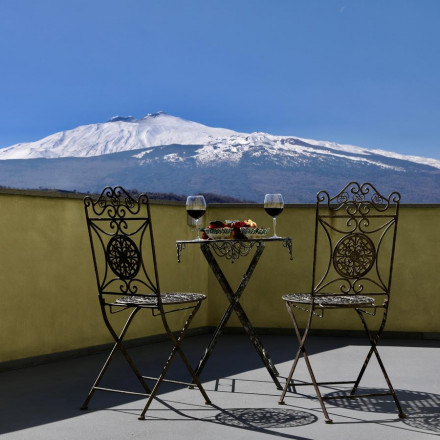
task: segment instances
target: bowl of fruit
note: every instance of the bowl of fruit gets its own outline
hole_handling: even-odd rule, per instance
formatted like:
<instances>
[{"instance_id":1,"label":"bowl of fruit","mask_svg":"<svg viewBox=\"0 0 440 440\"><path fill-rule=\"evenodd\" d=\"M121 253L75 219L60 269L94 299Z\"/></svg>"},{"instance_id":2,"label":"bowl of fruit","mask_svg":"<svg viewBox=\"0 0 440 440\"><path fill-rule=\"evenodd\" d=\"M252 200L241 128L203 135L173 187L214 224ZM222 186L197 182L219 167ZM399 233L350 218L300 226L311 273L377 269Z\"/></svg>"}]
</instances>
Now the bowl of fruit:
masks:
<instances>
[{"instance_id":1,"label":"bowl of fruit","mask_svg":"<svg viewBox=\"0 0 440 440\"><path fill-rule=\"evenodd\" d=\"M254 239L263 238L268 234L269 230L269 228L260 228L253 220L249 219L242 222L241 223L239 229L240 230L240 234L245 238L250 239Z\"/></svg>"},{"instance_id":2,"label":"bowl of fruit","mask_svg":"<svg viewBox=\"0 0 440 440\"><path fill-rule=\"evenodd\" d=\"M269 232L270 228L266 228L252 227L246 226L248 227L240 227L240 232L247 238L251 239L255 239L264 238Z\"/></svg>"},{"instance_id":3,"label":"bowl of fruit","mask_svg":"<svg viewBox=\"0 0 440 440\"><path fill-rule=\"evenodd\" d=\"M208 227L203 229L203 233L202 238L205 239L217 240L222 239L248 239L263 238L269 233L269 228L259 228L253 220L249 219L244 221L234 220L225 220L225 222L219 221L220 220L210 222Z\"/></svg>"},{"instance_id":4,"label":"bowl of fruit","mask_svg":"<svg viewBox=\"0 0 440 440\"><path fill-rule=\"evenodd\" d=\"M222 239L227 239L231 236L233 229L221 221L214 221L210 222L208 227L204 228L204 232L201 238L207 238L215 240Z\"/></svg>"},{"instance_id":5,"label":"bowl of fruit","mask_svg":"<svg viewBox=\"0 0 440 440\"><path fill-rule=\"evenodd\" d=\"M236 239L245 239L262 238L269 233L269 228L259 228L253 220L249 219L242 221L236 221L227 225L232 227L233 231L232 236Z\"/></svg>"}]
</instances>

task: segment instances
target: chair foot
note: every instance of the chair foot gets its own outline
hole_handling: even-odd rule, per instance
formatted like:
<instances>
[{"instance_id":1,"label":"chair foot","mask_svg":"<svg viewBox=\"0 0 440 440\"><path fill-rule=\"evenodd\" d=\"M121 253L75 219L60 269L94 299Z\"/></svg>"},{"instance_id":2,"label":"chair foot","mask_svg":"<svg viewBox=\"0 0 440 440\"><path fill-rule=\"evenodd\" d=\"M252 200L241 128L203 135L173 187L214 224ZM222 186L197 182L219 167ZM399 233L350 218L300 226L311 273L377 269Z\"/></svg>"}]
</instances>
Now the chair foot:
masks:
<instances>
[{"instance_id":1,"label":"chair foot","mask_svg":"<svg viewBox=\"0 0 440 440\"><path fill-rule=\"evenodd\" d=\"M408 418L407 417L405 413L401 412L400 414L399 412L399 418L404 419Z\"/></svg>"},{"instance_id":2,"label":"chair foot","mask_svg":"<svg viewBox=\"0 0 440 440\"><path fill-rule=\"evenodd\" d=\"M194 385L190 385L189 384L188 389L194 389L195 388Z\"/></svg>"},{"instance_id":3,"label":"chair foot","mask_svg":"<svg viewBox=\"0 0 440 440\"><path fill-rule=\"evenodd\" d=\"M145 420L145 416L140 416L139 415L138 420Z\"/></svg>"},{"instance_id":4,"label":"chair foot","mask_svg":"<svg viewBox=\"0 0 440 440\"><path fill-rule=\"evenodd\" d=\"M331 419L325 419L325 423L328 424L333 424L333 420Z\"/></svg>"},{"instance_id":5,"label":"chair foot","mask_svg":"<svg viewBox=\"0 0 440 440\"><path fill-rule=\"evenodd\" d=\"M285 404L284 400L281 400L277 403L280 405L285 405Z\"/></svg>"},{"instance_id":6,"label":"chair foot","mask_svg":"<svg viewBox=\"0 0 440 440\"><path fill-rule=\"evenodd\" d=\"M84 405L79 408L82 410L88 410L88 406L84 406Z\"/></svg>"},{"instance_id":7,"label":"chair foot","mask_svg":"<svg viewBox=\"0 0 440 440\"><path fill-rule=\"evenodd\" d=\"M209 400L206 400L205 403L205 405L210 405L213 403Z\"/></svg>"}]
</instances>

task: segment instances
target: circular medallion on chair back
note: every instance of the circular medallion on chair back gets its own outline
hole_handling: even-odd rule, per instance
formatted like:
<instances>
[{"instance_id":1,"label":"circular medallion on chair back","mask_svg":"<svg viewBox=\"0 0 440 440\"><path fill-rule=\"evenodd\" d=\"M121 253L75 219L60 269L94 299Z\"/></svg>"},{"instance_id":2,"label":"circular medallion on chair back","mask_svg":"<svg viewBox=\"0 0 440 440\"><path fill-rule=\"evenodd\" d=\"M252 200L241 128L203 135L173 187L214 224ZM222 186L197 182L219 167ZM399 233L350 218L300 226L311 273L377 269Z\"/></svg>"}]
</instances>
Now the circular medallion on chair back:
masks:
<instances>
[{"instance_id":1,"label":"circular medallion on chair back","mask_svg":"<svg viewBox=\"0 0 440 440\"><path fill-rule=\"evenodd\" d=\"M370 238L364 234L359 233L355 233L344 237L340 240L335 247L333 254L333 261L335 269L342 277L349 278L358 278L364 276L372 267L376 258L376 253L374 244Z\"/></svg>"},{"instance_id":2,"label":"circular medallion on chair back","mask_svg":"<svg viewBox=\"0 0 440 440\"><path fill-rule=\"evenodd\" d=\"M140 259L140 253L135 243L129 237L122 235L117 235L111 238L107 246L107 259L111 270L119 277L123 279L130 279L136 276L139 271L141 262Z\"/></svg>"}]
</instances>

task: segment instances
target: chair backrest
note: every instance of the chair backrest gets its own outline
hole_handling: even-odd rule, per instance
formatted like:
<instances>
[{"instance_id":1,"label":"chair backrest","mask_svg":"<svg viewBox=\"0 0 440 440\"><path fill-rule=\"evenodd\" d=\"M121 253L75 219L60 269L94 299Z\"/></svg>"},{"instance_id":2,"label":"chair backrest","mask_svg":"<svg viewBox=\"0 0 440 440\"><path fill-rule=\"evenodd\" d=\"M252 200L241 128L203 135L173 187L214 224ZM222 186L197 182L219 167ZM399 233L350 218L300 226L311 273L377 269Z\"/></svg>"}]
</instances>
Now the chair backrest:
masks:
<instances>
[{"instance_id":1,"label":"chair backrest","mask_svg":"<svg viewBox=\"0 0 440 440\"><path fill-rule=\"evenodd\" d=\"M391 284L400 196L399 192L393 192L387 197L381 195L372 184L351 182L336 195L332 197L325 191L320 191L317 195L312 293L315 295L330 294L346 295L350 294L389 295Z\"/></svg>"},{"instance_id":2,"label":"chair backrest","mask_svg":"<svg viewBox=\"0 0 440 440\"><path fill-rule=\"evenodd\" d=\"M120 186L113 187L106 187L97 199L87 196L84 200L85 211L94 264L99 295L124 295L150 294L160 295L155 249L148 196L142 193L136 200Z\"/></svg>"}]
</instances>

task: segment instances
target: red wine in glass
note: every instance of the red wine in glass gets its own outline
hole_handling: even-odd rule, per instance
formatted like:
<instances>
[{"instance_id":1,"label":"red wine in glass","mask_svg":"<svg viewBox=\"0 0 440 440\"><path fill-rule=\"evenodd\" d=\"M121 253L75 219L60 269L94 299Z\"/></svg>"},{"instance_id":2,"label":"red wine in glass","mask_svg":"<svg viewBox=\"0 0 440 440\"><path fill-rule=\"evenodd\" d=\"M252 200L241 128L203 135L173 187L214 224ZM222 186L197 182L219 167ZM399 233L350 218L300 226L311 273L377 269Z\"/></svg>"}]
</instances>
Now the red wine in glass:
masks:
<instances>
[{"instance_id":1,"label":"red wine in glass","mask_svg":"<svg viewBox=\"0 0 440 440\"><path fill-rule=\"evenodd\" d=\"M187 209L187 212L189 216L197 220L198 219L202 217L205 213L206 210L198 209Z\"/></svg>"},{"instance_id":2,"label":"red wine in glass","mask_svg":"<svg viewBox=\"0 0 440 440\"><path fill-rule=\"evenodd\" d=\"M265 211L272 217L277 217L283 210L283 208L277 208L267 207L269 208L265 208Z\"/></svg>"},{"instance_id":3,"label":"red wine in glass","mask_svg":"<svg viewBox=\"0 0 440 440\"><path fill-rule=\"evenodd\" d=\"M281 194L266 194L264 201L264 208L267 213L273 218L273 234L272 238L277 238L276 231L276 217L282 212L284 207L284 203L283 198Z\"/></svg>"},{"instance_id":4,"label":"red wine in glass","mask_svg":"<svg viewBox=\"0 0 440 440\"><path fill-rule=\"evenodd\" d=\"M199 218L205 214L206 210L206 201L202 195L198 195L194 196L188 196L186 203L186 208L188 215L195 219L196 224L197 236L196 240L201 240L199 236L199 231L198 224Z\"/></svg>"}]
</instances>

